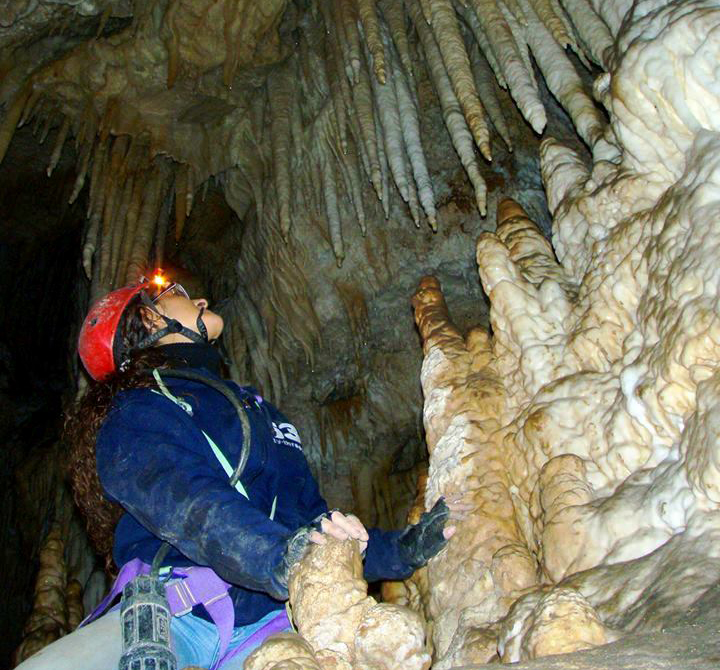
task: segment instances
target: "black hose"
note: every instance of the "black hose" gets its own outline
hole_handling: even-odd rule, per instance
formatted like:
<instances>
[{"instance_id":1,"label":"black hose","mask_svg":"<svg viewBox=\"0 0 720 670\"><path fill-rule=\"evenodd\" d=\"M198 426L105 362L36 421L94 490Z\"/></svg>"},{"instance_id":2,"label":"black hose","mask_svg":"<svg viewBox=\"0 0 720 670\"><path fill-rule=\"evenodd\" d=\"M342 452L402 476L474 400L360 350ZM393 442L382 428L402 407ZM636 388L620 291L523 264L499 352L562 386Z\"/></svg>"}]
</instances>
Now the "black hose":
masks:
<instances>
[{"instance_id":1,"label":"black hose","mask_svg":"<svg viewBox=\"0 0 720 670\"><path fill-rule=\"evenodd\" d=\"M251 430L246 411L237 397L226 384L215 379L190 370L168 368L162 370L161 378L164 376L195 381L207 385L223 394L235 409L241 423L243 435L243 441L239 461L229 481L230 485L234 487L239 480L246 466L250 454ZM156 371L160 376L160 369Z\"/></svg>"}]
</instances>

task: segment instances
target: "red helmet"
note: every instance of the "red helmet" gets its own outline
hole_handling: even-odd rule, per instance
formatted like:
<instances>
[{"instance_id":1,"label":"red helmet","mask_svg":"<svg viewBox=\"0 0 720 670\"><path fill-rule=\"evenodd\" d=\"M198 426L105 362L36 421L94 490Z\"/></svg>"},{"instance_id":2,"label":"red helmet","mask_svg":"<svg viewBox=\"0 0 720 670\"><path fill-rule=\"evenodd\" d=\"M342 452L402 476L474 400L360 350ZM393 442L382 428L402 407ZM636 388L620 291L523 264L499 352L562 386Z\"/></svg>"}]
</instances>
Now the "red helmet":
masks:
<instances>
[{"instance_id":1,"label":"red helmet","mask_svg":"<svg viewBox=\"0 0 720 670\"><path fill-rule=\"evenodd\" d=\"M150 280L145 280L135 285L126 287L110 292L95 303L89 311L83 323L79 337L78 346L78 352L83 363L90 376L97 381L105 379L118 371L114 353L115 337L123 311L137 294L151 286Z\"/></svg>"}]
</instances>

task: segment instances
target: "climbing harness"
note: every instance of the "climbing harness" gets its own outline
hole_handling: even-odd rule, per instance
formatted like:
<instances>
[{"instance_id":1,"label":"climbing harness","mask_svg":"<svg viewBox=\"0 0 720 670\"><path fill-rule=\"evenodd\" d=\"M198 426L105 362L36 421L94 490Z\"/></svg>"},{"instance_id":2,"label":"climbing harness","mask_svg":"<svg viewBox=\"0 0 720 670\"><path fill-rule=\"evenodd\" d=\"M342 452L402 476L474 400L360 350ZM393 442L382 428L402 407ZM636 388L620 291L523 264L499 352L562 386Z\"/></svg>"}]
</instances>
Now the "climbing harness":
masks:
<instances>
[{"instance_id":1,"label":"climbing harness","mask_svg":"<svg viewBox=\"0 0 720 670\"><path fill-rule=\"evenodd\" d=\"M123 565L108 595L80 625L86 625L101 615L122 591L123 597L120 607L123 638L123 654L118 670L176 670L176 663L169 646L169 615L182 616L189 613L196 605L203 605L218 630L219 640L218 659L210 670L216 670L232 657L273 633L290 628L287 612L283 610L236 648L227 653L234 627L234 607L228 592L232 585L221 579L211 568L196 566L168 568L160 567L170 546L163 542L151 566L139 559L134 559ZM184 400L172 394L163 380L163 376L194 381L207 385L223 394L235 409L242 426L243 442L237 466L233 469L224 453L205 431L201 431L214 454L229 478L229 484L249 501L249 496L240 479L249 459L251 436L250 424L245 408L229 387L220 381L190 370L165 369L161 372L156 368L151 373L160 389L152 392L161 394L192 416L192 407ZM277 499L275 495L269 517L273 519L276 511ZM166 577L169 581L161 582L160 576Z\"/></svg>"}]
</instances>

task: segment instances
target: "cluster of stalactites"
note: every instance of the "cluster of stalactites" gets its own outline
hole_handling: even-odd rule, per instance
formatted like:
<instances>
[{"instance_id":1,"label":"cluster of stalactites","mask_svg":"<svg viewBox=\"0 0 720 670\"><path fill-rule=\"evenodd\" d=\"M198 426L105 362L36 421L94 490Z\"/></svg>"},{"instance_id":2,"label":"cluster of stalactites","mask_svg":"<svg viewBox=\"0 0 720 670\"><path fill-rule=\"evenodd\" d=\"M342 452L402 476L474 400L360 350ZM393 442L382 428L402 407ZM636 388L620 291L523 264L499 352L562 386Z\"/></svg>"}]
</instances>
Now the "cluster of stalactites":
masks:
<instances>
[{"instance_id":1,"label":"cluster of stalactites","mask_svg":"<svg viewBox=\"0 0 720 670\"><path fill-rule=\"evenodd\" d=\"M478 152L491 161L491 125L510 150L511 139L494 83L508 91L527 122L540 134L546 125L546 114L533 71L532 55L547 85L572 118L579 134L592 147L604 131L602 118L567 54L570 48L583 63L606 67L612 43L610 30L588 0L474 0L453 4L451 0L322 0L316 17L302 18L295 55L269 75L267 87L271 121L270 137L279 222L286 238L293 218L312 212L328 221L329 237L339 265L345 256L341 222L344 192L364 235L366 215L362 194L364 183L370 182L387 218L390 210L390 181L406 202L417 227L423 214L434 231L438 225L432 184L421 139L414 45L423 55L453 145L473 187L479 212L486 214L486 187L478 161Z\"/></svg>"},{"instance_id":2,"label":"cluster of stalactites","mask_svg":"<svg viewBox=\"0 0 720 670\"><path fill-rule=\"evenodd\" d=\"M194 170L191 166L156 157L148 136L141 134L136 136L111 134L112 108L100 119L90 104L81 117L66 116L52 99L29 87L15 99L0 130L0 162L16 126L32 124L34 134L42 145L53 127L58 128L47 169L49 177L58 165L64 145L73 136L78 160L76 177L69 198L69 204L74 203L89 180L87 212L88 221L83 248L83 267L88 279L92 281L92 291L95 296L113 288L135 282L147 269L148 259L153 251L156 265L162 264L165 240L174 199L175 237L179 239L192 206L195 188Z\"/></svg>"}]
</instances>

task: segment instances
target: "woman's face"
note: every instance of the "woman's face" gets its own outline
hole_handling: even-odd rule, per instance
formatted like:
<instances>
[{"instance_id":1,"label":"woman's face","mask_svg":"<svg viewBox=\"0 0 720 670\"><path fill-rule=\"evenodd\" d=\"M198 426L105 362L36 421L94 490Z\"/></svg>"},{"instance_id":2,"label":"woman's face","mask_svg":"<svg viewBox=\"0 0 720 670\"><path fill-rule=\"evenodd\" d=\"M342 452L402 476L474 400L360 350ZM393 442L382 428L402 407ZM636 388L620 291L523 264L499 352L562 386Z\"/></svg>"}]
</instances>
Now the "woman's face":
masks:
<instances>
[{"instance_id":1,"label":"woman's face","mask_svg":"<svg viewBox=\"0 0 720 670\"><path fill-rule=\"evenodd\" d=\"M197 319L201 308L204 308L202 320L207 330L209 340L212 341L218 338L222 332L224 324L222 317L207 308L208 302L204 299L190 299L176 292L170 292L159 299L156 303L156 307L160 313L176 320L192 331L198 332ZM160 339L157 344L168 344L191 341L180 333L171 333ZM155 325L155 329L164 327L164 321L158 318Z\"/></svg>"}]
</instances>

